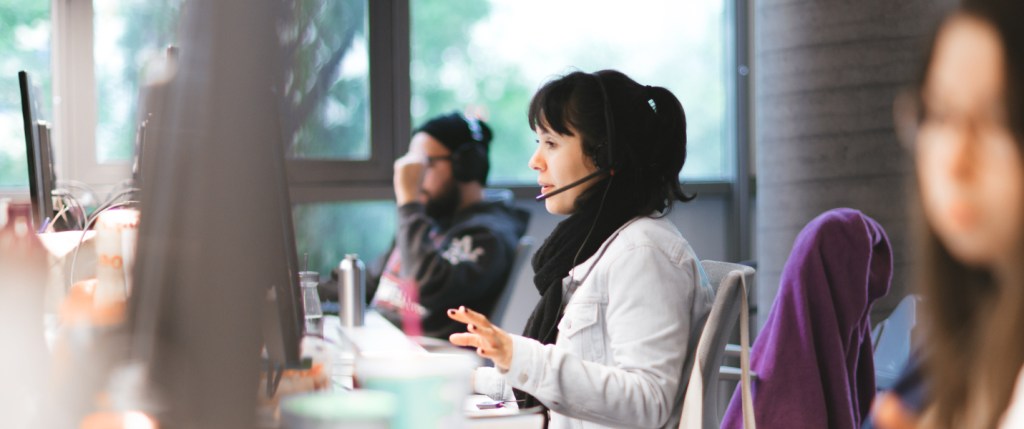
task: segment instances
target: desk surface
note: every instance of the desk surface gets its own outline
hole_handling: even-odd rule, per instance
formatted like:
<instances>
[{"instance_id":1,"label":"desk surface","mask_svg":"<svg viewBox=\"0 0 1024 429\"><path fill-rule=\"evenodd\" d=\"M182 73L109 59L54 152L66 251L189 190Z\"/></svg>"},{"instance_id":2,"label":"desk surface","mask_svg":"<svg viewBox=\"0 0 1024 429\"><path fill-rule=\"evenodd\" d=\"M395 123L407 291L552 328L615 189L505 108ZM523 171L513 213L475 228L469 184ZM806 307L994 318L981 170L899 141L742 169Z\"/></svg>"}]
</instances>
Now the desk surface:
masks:
<instances>
[{"instance_id":1,"label":"desk surface","mask_svg":"<svg viewBox=\"0 0 1024 429\"><path fill-rule=\"evenodd\" d=\"M342 327L339 318L335 316L326 316L324 322L324 335L326 340L330 341L335 340L362 356L373 356L384 355L388 356L426 353L426 350L404 335L402 331L397 328L378 313L373 311L368 311L365 316L365 324L361 327Z\"/></svg>"},{"instance_id":2,"label":"desk surface","mask_svg":"<svg viewBox=\"0 0 1024 429\"><path fill-rule=\"evenodd\" d=\"M331 374L332 389L353 390L353 370L356 356L389 356L428 353L425 349L405 335L382 316L375 312L369 311L365 318L365 326L354 328L341 327L339 318L335 316L325 316L323 327L324 338L327 343L337 346L341 351L333 356ZM466 428L471 429L542 428L544 420L540 414L513 414L506 410L496 409L492 417L480 412L467 413L471 418L467 419ZM479 395L475 395L466 401L468 406L489 398Z\"/></svg>"}]
</instances>

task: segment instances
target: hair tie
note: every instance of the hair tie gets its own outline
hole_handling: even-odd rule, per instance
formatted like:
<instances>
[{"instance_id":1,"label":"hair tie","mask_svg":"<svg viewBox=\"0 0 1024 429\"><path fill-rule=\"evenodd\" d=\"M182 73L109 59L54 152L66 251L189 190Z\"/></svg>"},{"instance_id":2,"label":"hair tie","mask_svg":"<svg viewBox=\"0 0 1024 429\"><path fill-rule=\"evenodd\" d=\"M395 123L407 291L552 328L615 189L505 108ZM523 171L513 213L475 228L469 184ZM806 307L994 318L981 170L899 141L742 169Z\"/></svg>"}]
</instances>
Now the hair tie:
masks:
<instances>
[{"instance_id":1,"label":"hair tie","mask_svg":"<svg viewBox=\"0 0 1024 429\"><path fill-rule=\"evenodd\" d=\"M657 114L657 107L656 103L653 98L655 88L645 84L645 90L647 101L647 103L650 107L653 112Z\"/></svg>"}]
</instances>

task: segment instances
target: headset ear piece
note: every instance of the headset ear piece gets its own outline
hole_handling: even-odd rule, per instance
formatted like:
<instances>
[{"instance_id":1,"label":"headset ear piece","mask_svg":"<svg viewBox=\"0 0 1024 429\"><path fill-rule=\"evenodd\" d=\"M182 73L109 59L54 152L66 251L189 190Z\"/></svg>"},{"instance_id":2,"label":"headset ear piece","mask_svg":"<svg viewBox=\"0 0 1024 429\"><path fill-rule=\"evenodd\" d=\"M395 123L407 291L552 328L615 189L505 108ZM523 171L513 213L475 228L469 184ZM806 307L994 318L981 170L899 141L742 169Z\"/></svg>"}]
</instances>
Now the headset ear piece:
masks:
<instances>
[{"instance_id":1,"label":"headset ear piece","mask_svg":"<svg viewBox=\"0 0 1024 429\"><path fill-rule=\"evenodd\" d=\"M482 144L473 141L461 145L456 151L452 153L451 159L453 176L456 181L463 182L479 181L485 183L487 173L489 169L489 162L486 151Z\"/></svg>"}]
</instances>

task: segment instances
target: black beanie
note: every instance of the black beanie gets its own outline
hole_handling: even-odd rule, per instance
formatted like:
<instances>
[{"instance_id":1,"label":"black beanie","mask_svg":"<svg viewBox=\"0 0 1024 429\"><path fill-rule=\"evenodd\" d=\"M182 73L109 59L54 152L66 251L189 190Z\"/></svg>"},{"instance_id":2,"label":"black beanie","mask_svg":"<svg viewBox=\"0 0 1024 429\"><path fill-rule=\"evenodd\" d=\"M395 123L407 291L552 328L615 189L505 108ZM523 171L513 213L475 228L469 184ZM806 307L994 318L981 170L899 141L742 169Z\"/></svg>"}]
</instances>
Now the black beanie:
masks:
<instances>
[{"instance_id":1,"label":"black beanie","mask_svg":"<svg viewBox=\"0 0 1024 429\"><path fill-rule=\"evenodd\" d=\"M463 144L475 141L481 143L486 150L492 138L492 131L484 121L469 117L457 112L452 113L435 117L431 119L414 131L414 133L423 132L429 134L454 153Z\"/></svg>"}]
</instances>

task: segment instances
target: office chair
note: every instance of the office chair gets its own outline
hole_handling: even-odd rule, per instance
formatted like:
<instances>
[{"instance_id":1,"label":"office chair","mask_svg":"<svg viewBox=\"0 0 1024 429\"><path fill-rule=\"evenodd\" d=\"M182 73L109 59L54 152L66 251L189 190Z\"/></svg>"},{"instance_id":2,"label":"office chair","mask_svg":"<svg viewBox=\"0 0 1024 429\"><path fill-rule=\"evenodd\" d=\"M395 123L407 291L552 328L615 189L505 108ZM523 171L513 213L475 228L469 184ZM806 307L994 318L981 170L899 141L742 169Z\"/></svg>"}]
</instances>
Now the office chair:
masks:
<instances>
[{"instance_id":1,"label":"office chair","mask_svg":"<svg viewBox=\"0 0 1024 429\"><path fill-rule=\"evenodd\" d=\"M523 235L520 239L516 247L512 266L511 266L506 283L491 313L490 320L499 326L503 326L506 313L512 297L518 275L522 267L530 257L530 252L534 241L532 237Z\"/></svg>"},{"instance_id":2,"label":"office chair","mask_svg":"<svg viewBox=\"0 0 1024 429\"><path fill-rule=\"evenodd\" d=\"M811 221L798 235L780 276L778 292L751 351L750 367L757 371L756 391L751 392L757 423L763 427L789 428L794 427L848 429L860 428L869 411L871 399L875 396L875 374L868 316L873 303L888 292L892 271L892 252L888 239L881 225L859 211L843 208L828 211ZM750 427L744 423L745 410L739 396L734 394L722 420L721 428L737 429Z\"/></svg>"},{"instance_id":3,"label":"office chair","mask_svg":"<svg viewBox=\"0 0 1024 429\"><path fill-rule=\"evenodd\" d=\"M737 380L741 380L743 372L747 373L744 392L745 405L750 405L748 429L754 428L752 405L749 392L749 359L741 356L741 365L746 371L721 366L726 354L727 343L738 316L741 320L741 341L749 347L749 309L748 292L753 284L755 270L751 267L733 263L713 261L701 261L702 266L715 290L715 299L703 329L695 351L696 360L689 381L684 402L680 427L693 428L715 429L719 428L721 417L719 413L719 381L722 374L735 374Z\"/></svg>"},{"instance_id":4,"label":"office chair","mask_svg":"<svg viewBox=\"0 0 1024 429\"><path fill-rule=\"evenodd\" d=\"M912 346L912 331L916 324L916 317L917 295L908 295L901 300L889 317L876 326L874 337L875 386L877 390L890 390L906 366L911 354Z\"/></svg>"}]
</instances>

